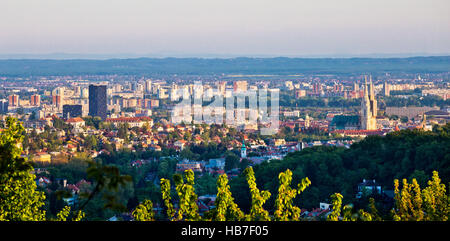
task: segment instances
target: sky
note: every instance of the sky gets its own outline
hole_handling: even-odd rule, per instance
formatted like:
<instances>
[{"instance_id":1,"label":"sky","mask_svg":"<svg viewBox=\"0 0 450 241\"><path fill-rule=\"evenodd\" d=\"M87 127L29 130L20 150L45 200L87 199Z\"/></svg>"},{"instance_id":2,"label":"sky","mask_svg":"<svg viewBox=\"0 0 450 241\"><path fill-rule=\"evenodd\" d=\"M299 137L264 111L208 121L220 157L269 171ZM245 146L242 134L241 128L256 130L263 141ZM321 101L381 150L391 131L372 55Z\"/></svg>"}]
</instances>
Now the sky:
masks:
<instances>
[{"instance_id":1,"label":"sky","mask_svg":"<svg viewBox=\"0 0 450 241\"><path fill-rule=\"evenodd\" d=\"M289 57L316 56L356 56L376 54L421 55L450 55L450 0L244 0L38 0L0 0L0 55L40 55L60 53L85 55L132 56L158 56L165 57L194 56L198 57L219 56L285 56Z\"/></svg>"}]
</instances>

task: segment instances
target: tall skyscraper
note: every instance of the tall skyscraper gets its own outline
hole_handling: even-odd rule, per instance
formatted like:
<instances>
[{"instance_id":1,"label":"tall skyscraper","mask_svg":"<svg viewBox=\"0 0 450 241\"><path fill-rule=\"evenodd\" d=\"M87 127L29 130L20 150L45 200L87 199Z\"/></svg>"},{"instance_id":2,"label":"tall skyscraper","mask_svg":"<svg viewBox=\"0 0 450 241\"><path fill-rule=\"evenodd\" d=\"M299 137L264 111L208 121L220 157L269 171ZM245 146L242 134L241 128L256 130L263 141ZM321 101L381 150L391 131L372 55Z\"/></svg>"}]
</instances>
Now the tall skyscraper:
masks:
<instances>
[{"instance_id":1,"label":"tall skyscraper","mask_svg":"<svg viewBox=\"0 0 450 241\"><path fill-rule=\"evenodd\" d=\"M372 80L370 77L370 82L371 83L367 84L367 78L365 75L364 94L361 104L361 129L366 130L376 130L377 128L376 124L377 108L377 102L375 98L374 89L373 82L372 84Z\"/></svg>"},{"instance_id":2,"label":"tall skyscraper","mask_svg":"<svg viewBox=\"0 0 450 241\"><path fill-rule=\"evenodd\" d=\"M89 85L89 115L93 117L98 116L102 118L103 120L107 118L107 86L105 85Z\"/></svg>"},{"instance_id":3,"label":"tall skyscraper","mask_svg":"<svg viewBox=\"0 0 450 241\"><path fill-rule=\"evenodd\" d=\"M152 93L152 81L149 79L148 78L145 82L145 93L150 94Z\"/></svg>"}]
</instances>

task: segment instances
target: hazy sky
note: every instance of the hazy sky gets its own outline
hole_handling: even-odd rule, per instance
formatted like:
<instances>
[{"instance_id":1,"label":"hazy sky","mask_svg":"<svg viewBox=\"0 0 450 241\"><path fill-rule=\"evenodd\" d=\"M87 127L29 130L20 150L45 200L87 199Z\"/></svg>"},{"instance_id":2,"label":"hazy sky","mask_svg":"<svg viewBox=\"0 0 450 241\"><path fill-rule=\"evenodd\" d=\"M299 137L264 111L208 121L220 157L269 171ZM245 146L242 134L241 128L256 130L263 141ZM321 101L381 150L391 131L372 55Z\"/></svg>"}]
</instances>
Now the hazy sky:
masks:
<instances>
[{"instance_id":1,"label":"hazy sky","mask_svg":"<svg viewBox=\"0 0 450 241\"><path fill-rule=\"evenodd\" d=\"M417 53L446 54L450 53L450 0L247 0L0 0L0 54L32 54L55 53L106 54L127 53L141 55L158 54L169 55L192 54L217 54L249 56L254 55L274 55L287 56L361 54L384 53Z\"/></svg>"}]
</instances>

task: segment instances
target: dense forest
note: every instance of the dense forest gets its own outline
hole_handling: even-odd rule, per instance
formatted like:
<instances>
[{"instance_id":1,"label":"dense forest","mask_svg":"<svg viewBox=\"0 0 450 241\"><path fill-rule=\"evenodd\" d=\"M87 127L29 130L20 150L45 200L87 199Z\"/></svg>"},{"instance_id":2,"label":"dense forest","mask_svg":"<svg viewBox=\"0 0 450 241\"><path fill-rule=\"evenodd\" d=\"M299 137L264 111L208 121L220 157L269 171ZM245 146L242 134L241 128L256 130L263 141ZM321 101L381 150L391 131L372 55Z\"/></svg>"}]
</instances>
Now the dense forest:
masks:
<instances>
[{"instance_id":1,"label":"dense forest","mask_svg":"<svg viewBox=\"0 0 450 241\"><path fill-rule=\"evenodd\" d=\"M309 209L318 207L320 202L330 202L330 193L342 193L345 203L352 203L363 206L368 204L354 198L357 191L357 185L365 179L375 179L377 183L381 185L384 190L393 190L393 180L405 178L410 181L415 178L420 186L426 186L426 181L431 178L433 170L437 170L440 174L443 183L447 185L450 181L450 123L445 126L435 126L434 131L406 130L390 133L383 137L379 136L370 136L361 141L354 144L348 149L336 147L321 146L304 149L300 152L289 153L283 160L272 160L253 167L257 184L263 189L275 193L278 187L278 173L290 169L293 173L293 186L304 177L308 177L311 181L311 186L302 193L301 198L296 199L295 203L300 207ZM246 211L250 206L250 195L244 175L230 181L231 190L239 206ZM273 197L267 201L267 207L272 207L274 202ZM387 211L393 207L388 202L385 207Z\"/></svg>"}]
</instances>

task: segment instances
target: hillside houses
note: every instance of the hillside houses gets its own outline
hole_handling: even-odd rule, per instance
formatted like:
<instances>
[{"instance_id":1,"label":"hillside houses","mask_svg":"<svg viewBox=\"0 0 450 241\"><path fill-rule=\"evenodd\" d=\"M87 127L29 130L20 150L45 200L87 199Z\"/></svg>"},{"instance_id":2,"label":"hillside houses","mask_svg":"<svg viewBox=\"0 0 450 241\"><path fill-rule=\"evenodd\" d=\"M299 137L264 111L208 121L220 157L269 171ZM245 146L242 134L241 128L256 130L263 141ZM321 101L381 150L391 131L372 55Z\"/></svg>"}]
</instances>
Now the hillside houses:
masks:
<instances>
[{"instance_id":1,"label":"hillside houses","mask_svg":"<svg viewBox=\"0 0 450 241\"><path fill-rule=\"evenodd\" d=\"M144 116L140 117L124 117L112 118L108 118L106 119L106 123L109 123L115 126L116 128L123 124L127 124L129 128L137 127L141 128L145 125L143 124L148 124L150 128L151 127L153 126L153 119L149 117Z\"/></svg>"}]
</instances>

